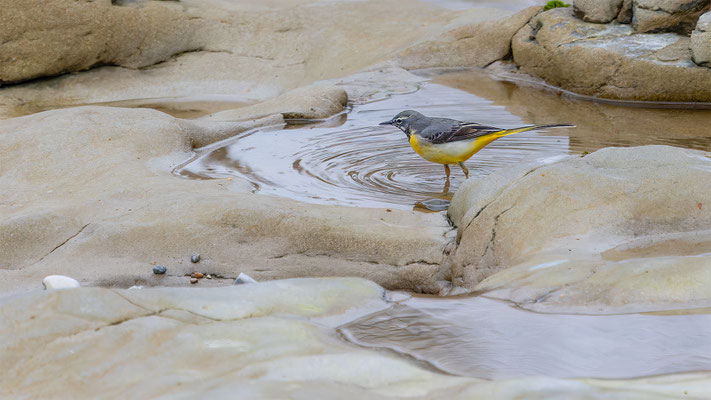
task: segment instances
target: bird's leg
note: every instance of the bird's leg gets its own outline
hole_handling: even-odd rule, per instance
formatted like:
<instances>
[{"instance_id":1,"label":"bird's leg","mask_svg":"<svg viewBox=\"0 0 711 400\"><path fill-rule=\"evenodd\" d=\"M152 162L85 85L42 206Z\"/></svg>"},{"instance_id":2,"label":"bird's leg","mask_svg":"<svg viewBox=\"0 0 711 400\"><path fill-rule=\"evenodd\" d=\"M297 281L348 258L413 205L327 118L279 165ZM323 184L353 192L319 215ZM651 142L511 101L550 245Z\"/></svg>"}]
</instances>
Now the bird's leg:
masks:
<instances>
[{"instance_id":1,"label":"bird's leg","mask_svg":"<svg viewBox=\"0 0 711 400\"><path fill-rule=\"evenodd\" d=\"M463 162L458 162L459 165L463 171L465 175L466 179L470 178L469 177L469 172L467 168L464 164Z\"/></svg>"},{"instance_id":2,"label":"bird's leg","mask_svg":"<svg viewBox=\"0 0 711 400\"><path fill-rule=\"evenodd\" d=\"M450 169L449 165L445 164L444 165L446 175L446 179L443 190L443 194L447 194L449 190L450 184Z\"/></svg>"}]
</instances>

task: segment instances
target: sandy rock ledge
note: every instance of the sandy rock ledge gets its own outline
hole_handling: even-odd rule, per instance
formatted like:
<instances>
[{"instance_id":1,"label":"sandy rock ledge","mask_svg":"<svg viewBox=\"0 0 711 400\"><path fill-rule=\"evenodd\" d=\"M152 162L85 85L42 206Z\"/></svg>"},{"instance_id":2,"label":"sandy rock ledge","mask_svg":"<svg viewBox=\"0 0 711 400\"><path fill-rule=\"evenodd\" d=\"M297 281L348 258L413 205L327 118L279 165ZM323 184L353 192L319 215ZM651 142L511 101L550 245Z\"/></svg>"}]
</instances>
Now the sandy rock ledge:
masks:
<instances>
[{"instance_id":1,"label":"sandy rock ledge","mask_svg":"<svg viewBox=\"0 0 711 400\"><path fill-rule=\"evenodd\" d=\"M3 17L0 26L0 84L16 82L64 73L84 70L101 65L117 65L133 68L148 66L166 60L175 54L201 48L203 42L195 35L202 19L184 11L183 7L175 2L151 1L119 5L109 0L87 1L57 0L44 1L36 0L26 0L19 2L9 1L3 2Z\"/></svg>"},{"instance_id":2,"label":"sandy rock ledge","mask_svg":"<svg viewBox=\"0 0 711 400\"><path fill-rule=\"evenodd\" d=\"M391 306L383 289L364 279L289 279L288 280L210 289L173 288L130 290L87 288L48 292L38 291L0 300L0 360L5 370L0 377L0 390L11 397L63 398L126 397L185 399L199 397L215 399L331 398L352 399L425 399L439 397L455 399L536 399L565 398L592 399L665 399L670 397L703 398L709 389L709 373L694 373L626 380L562 379L536 377L493 381L442 374L394 353L363 348L341 340L334 329L340 325Z\"/></svg>"},{"instance_id":3,"label":"sandy rock ledge","mask_svg":"<svg viewBox=\"0 0 711 400\"><path fill-rule=\"evenodd\" d=\"M254 121L181 120L155 110L102 107L75 107L0 121L0 183L4 188L0 210L0 253L4 254L0 264L0 292L7 294L39 287L44 276L58 273L78 279L83 286L185 285L184 273L194 272L188 257L195 252L202 254L199 271L226 278L210 280L214 284L230 284L241 271L259 280L305 276L334 276L352 275L371 279L386 287L438 292L434 277L445 255L449 226L443 216L408 211L313 205L252 193L253 185L240 179L188 180L171 175L171 170L191 157L193 144L224 138L260 123L283 122L281 115ZM154 262L170 266L167 274L158 276L150 272Z\"/></svg>"},{"instance_id":4,"label":"sandy rock ledge","mask_svg":"<svg viewBox=\"0 0 711 400\"><path fill-rule=\"evenodd\" d=\"M538 310L563 310L581 312L635 311L679 307L703 307L711 305L711 259L709 255L711 216L711 158L708 153L663 146L647 146L635 148L607 148L583 157L570 157L560 161L532 165L495 173L485 179L467 182L455 195L449 214L458 229L458 246L452 260L453 273L465 287L488 291Z\"/></svg>"},{"instance_id":5,"label":"sandy rock ledge","mask_svg":"<svg viewBox=\"0 0 711 400\"><path fill-rule=\"evenodd\" d=\"M645 34L635 33L630 25L586 23L574 17L571 9L555 9L540 14L534 18L514 36L512 43L513 58L521 71L541 78L550 84L585 95L625 100L711 102L711 69L697 66L691 59L689 38L675 33Z\"/></svg>"}]
</instances>

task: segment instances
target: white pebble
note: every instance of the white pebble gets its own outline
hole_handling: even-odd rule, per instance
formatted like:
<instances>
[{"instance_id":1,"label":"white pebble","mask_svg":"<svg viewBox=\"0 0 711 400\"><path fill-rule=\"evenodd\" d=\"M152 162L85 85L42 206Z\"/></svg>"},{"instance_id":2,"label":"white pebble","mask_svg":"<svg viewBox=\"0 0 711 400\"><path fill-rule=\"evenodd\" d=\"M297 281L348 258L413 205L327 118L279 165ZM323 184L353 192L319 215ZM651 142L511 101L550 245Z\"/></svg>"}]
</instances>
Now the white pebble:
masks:
<instances>
[{"instance_id":1,"label":"white pebble","mask_svg":"<svg viewBox=\"0 0 711 400\"><path fill-rule=\"evenodd\" d=\"M235 285L240 284L252 283L256 283L258 282L246 274L242 273L240 273L234 283Z\"/></svg>"},{"instance_id":2,"label":"white pebble","mask_svg":"<svg viewBox=\"0 0 711 400\"><path fill-rule=\"evenodd\" d=\"M66 276L58 275L51 275L44 278L42 282L45 289L58 289L77 288L81 286L78 281L72 278Z\"/></svg>"}]
</instances>

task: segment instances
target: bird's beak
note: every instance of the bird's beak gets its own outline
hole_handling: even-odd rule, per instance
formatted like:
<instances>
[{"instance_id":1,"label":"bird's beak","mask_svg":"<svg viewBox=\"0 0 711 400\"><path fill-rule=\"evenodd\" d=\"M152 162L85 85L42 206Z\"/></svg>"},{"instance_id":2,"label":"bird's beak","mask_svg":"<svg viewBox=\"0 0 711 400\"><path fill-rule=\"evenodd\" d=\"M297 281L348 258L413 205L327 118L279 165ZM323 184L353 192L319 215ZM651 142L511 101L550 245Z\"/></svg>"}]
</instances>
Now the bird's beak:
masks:
<instances>
[{"instance_id":1,"label":"bird's beak","mask_svg":"<svg viewBox=\"0 0 711 400\"><path fill-rule=\"evenodd\" d=\"M392 120L388 120L390 121L387 121L379 123L379 125L392 125L393 121Z\"/></svg>"}]
</instances>

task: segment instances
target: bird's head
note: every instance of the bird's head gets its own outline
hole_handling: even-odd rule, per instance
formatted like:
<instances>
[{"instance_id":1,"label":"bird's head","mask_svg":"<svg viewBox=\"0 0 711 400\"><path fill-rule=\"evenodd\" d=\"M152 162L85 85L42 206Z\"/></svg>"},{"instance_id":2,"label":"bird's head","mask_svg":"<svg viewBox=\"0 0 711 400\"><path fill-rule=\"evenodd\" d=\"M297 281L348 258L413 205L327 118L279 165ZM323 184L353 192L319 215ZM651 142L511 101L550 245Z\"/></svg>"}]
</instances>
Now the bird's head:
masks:
<instances>
[{"instance_id":1,"label":"bird's head","mask_svg":"<svg viewBox=\"0 0 711 400\"><path fill-rule=\"evenodd\" d=\"M410 110L406 110L399 113L394 117L391 120L380 123L379 125L391 125L397 127L407 133L408 128L411 122L423 115L415 111Z\"/></svg>"}]
</instances>

